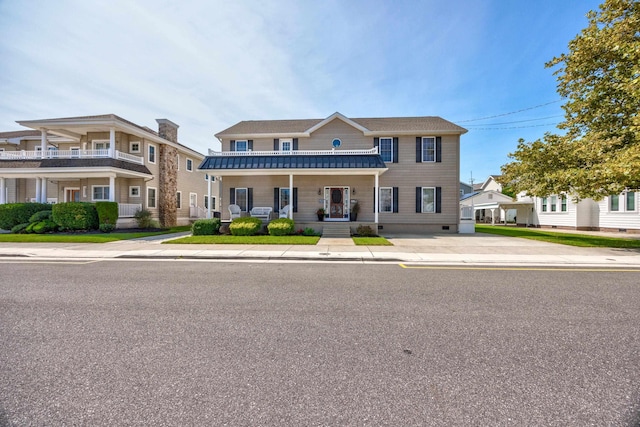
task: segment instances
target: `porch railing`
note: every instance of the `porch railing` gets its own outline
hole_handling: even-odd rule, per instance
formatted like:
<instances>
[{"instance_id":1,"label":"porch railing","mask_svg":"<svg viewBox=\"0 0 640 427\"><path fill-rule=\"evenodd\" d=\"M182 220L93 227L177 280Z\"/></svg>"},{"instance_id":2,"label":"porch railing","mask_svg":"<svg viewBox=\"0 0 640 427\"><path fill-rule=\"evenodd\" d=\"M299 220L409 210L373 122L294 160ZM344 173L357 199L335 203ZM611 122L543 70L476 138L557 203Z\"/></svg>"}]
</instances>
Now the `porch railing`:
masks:
<instances>
[{"instance_id":1,"label":"porch railing","mask_svg":"<svg viewBox=\"0 0 640 427\"><path fill-rule=\"evenodd\" d=\"M284 150L258 151L229 151L219 152L209 149L208 154L210 156L228 156L232 157L237 156L268 156L291 155L363 155L378 154L378 147L374 147L370 149L350 150Z\"/></svg>"},{"instance_id":2,"label":"porch railing","mask_svg":"<svg viewBox=\"0 0 640 427\"><path fill-rule=\"evenodd\" d=\"M472 220L474 217L474 208L471 206L462 206L460 209L460 219L463 220Z\"/></svg>"},{"instance_id":3,"label":"porch railing","mask_svg":"<svg viewBox=\"0 0 640 427\"><path fill-rule=\"evenodd\" d=\"M119 211L118 216L121 218L129 218L134 217L135 213L138 211L142 210L142 204L132 204L118 203L118 209Z\"/></svg>"},{"instance_id":4,"label":"porch railing","mask_svg":"<svg viewBox=\"0 0 640 427\"><path fill-rule=\"evenodd\" d=\"M190 218L206 218L207 214L207 210L199 206L190 206Z\"/></svg>"},{"instance_id":5,"label":"porch railing","mask_svg":"<svg viewBox=\"0 0 640 427\"><path fill-rule=\"evenodd\" d=\"M106 149L88 150L76 150L49 150L44 152L40 151L28 151L24 150L18 151L4 151L0 152L0 160L30 160L53 159L70 159L93 158L110 158L110 150ZM144 164L144 158L137 156L115 150L115 158L126 161L138 164Z\"/></svg>"}]
</instances>

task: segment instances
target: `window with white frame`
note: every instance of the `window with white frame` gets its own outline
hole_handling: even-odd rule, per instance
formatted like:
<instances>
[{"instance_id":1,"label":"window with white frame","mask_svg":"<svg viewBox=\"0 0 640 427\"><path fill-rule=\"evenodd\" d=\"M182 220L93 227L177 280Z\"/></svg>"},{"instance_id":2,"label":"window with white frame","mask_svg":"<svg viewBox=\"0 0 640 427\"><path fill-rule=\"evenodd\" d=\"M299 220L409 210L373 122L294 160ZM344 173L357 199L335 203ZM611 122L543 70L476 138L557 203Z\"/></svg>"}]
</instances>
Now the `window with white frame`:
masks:
<instances>
[{"instance_id":1,"label":"window with white frame","mask_svg":"<svg viewBox=\"0 0 640 427\"><path fill-rule=\"evenodd\" d=\"M283 209L285 206L290 204L290 193L289 188L285 188L281 187L279 189L279 209Z\"/></svg>"},{"instance_id":2,"label":"window with white frame","mask_svg":"<svg viewBox=\"0 0 640 427\"><path fill-rule=\"evenodd\" d=\"M635 192L626 192L625 195L625 207L626 211L634 211L636 210L635 201Z\"/></svg>"},{"instance_id":3,"label":"window with white frame","mask_svg":"<svg viewBox=\"0 0 640 427\"><path fill-rule=\"evenodd\" d=\"M615 212L620 210L619 201L619 195L611 195L609 198L609 202L610 211L611 211Z\"/></svg>"},{"instance_id":4,"label":"window with white frame","mask_svg":"<svg viewBox=\"0 0 640 427\"><path fill-rule=\"evenodd\" d=\"M129 197L132 197L136 198L140 197L141 193L140 194L141 187L139 186L129 186Z\"/></svg>"},{"instance_id":5,"label":"window with white frame","mask_svg":"<svg viewBox=\"0 0 640 427\"><path fill-rule=\"evenodd\" d=\"M609 196L609 210L612 212L631 212L636 211L636 193L631 191L626 191L619 195L613 195Z\"/></svg>"},{"instance_id":6,"label":"window with white frame","mask_svg":"<svg viewBox=\"0 0 640 427\"><path fill-rule=\"evenodd\" d=\"M380 137L379 140L379 151L383 161L388 162L394 162L393 155L393 138L389 137Z\"/></svg>"},{"instance_id":7,"label":"window with white frame","mask_svg":"<svg viewBox=\"0 0 640 427\"><path fill-rule=\"evenodd\" d=\"M436 162L436 137L422 137L422 162Z\"/></svg>"},{"instance_id":8,"label":"window with white frame","mask_svg":"<svg viewBox=\"0 0 640 427\"><path fill-rule=\"evenodd\" d=\"M248 145L247 140L238 140L236 141L235 142L235 151L247 151L248 149Z\"/></svg>"},{"instance_id":9,"label":"window with white frame","mask_svg":"<svg viewBox=\"0 0 640 427\"><path fill-rule=\"evenodd\" d=\"M431 187L422 187L422 213L436 213L435 200L435 188Z\"/></svg>"},{"instance_id":10,"label":"window with white frame","mask_svg":"<svg viewBox=\"0 0 640 427\"><path fill-rule=\"evenodd\" d=\"M545 197L544 196L541 200L541 211L546 213L548 204L548 199Z\"/></svg>"},{"instance_id":11,"label":"window with white frame","mask_svg":"<svg viewBox=\"0 0 640 427\"><path fill-rule=\"evenodd\" d=\"M157 189L153 187L148 187L147 190L147 207L150 208L156 208L157 200Z\"/></svg>"},{"instance_id":12,"label":"window with white frame","mask_svg":"<svg viewBox=\"0 0 640 427\"><path fill-rule=\"evenodd\" d=\"M130 153L140 153L141 151L141 143L138 141L130 141Z\"/></svg>"},{"instance_id":13,"label":"window with white frame","mask_svg":"<svg viewBox=\"0 0 640 427\"><path fill-rule=\"evenodd\" d=\"M381 187L379 195L379 212L386 213L393 212L393 187Z\"/></svg>"},{"instance_id":14,"label":"window with white frame","mask_svg":"<svg viewBox=\"0 0 640 427\"><path fill-rule=\"evenodd\" d=\"M99 186L95 185L93 186L92 187L92 201L108 201L109 199L109 186Z\"/></svg>"},{"instance_id":15,"label":"window with white frame","mask_svg":"<svg viewBox=\"0 0 640 427\"><path fill-rule=\"evenodd\" d=\"M193 161L191 159L187 158L186 161L186 170L192 172L193 170Z\"/></svg>"},{"instance_id":16,"label":"window with white frame","mask_svg":"<svg viewBox=\"0 0 640 427\"><path fill-rule=\"evenodd\" d=\"M280 150L283 151L291 151L292 149L292 139L280 139Z\"/></svg>"},{"instance_id":17,"label":"window with white frame","mask_svg":"<svg viewBox=\"0 0 640 427\"><path fill-rule=\"evenodd\" d=\"M248 201L248 192L247 188L235 188L235 203L239 206L241 211L245 212L247 211Z\"/></svg>"},{"instance_id":18,"label":"window with white frame","mask_svg":"<svg viewBox=\"0 0 640 427\"><path fill-rule=\"evenodd\" d=\"M94 151L95 150L109 150L110 148L110 141L108 140L93 140L92 142Z\"/></svg>"},{"instance_id":19,"label":"window with white frame","mask_svg":"<svg viewBox=\"0 0 640 427\"><path fill-rule=\"evenodd\" d=\"M204 207L205 209L209 209L209 197L210 196L206 195L204 197ZM215 196L212 196L211 198L212 202L211 209L216 209L216 200Z\"/></svg>"},{"instance_id":20,"label":"window with white frame","mask_svg":"<svg viewBox=\"0 0 640 427\"><path fill-rule=\"evenodd\" d=\"M567 212L567 199L565 195L561 195L560 198L561 212Z\"/></svg>"},{"instance_id":21,"label":"window with white frame","mask_svg":"<svg viewBox=\"0 0 640 427\"><path fill-rule=\"evenodd\" d=\"M156 162L156 146L151 144L149 144L148 149L148 159L149 163L155 164Z\"/></svg>"},{"instance_id":22,"label":"window with white frame","mask_svg":"<svg viewBox=\"0 0 640 427\"><path fill-rule=\"evenodd\" d=\"M181 209L182 205L181 204L182 197L182 193L181 191L177 191L176 196L176 205L177 209Z\"/></svg>"},{"instance_id":23,"label":"window with white frame","mask_svg":"<svg viewBox=\"0 0 640 427\"><path fill-rule=\"evenodd\" d=\"M190 193L189 196L189 203L190 207L196 207L197 205L197 194L195 193Z\"/></svg>"},{"instance_id":24,"label":"window with white frame","mask_svg":"<svg viewBox=\"0 0 640 427\"><path fill-rule=\"evenodd\" d=\"M554 195L550 197L550 208L551 212L556 212L557 210L557 196Z\"/></svg>"}]
</instances>

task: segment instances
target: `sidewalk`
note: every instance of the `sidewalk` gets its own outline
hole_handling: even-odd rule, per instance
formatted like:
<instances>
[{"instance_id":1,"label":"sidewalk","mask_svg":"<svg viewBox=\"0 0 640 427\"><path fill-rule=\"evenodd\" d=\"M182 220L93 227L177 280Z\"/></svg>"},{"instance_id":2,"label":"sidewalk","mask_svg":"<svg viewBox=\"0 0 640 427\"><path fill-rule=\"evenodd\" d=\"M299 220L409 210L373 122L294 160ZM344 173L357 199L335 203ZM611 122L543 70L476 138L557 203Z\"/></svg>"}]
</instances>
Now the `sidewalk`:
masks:
<instances>
[{"instance_id":1,"label":"sidewalk","mask_svg":"<svg viewBox=\"0 0 640 427\"><path fill-rule=\"evenodd\" d=\"M430 265L485 266L512 266L620 268L640 268L640 250L597 248L581 248L517 238L478 233L474 234L458 234L406 235L386 236L393 246L354 246L352 239L322 239L315 245L221 245L171 244L170 240L189 233L182 233L177 235L165 235L152 238L96 244L56 243L0 243L0 259L57 260L158 259L174 260L185 259L193 260L312 261L352 262L371 263L380 262Z\"/></svg>"}]
</instances>

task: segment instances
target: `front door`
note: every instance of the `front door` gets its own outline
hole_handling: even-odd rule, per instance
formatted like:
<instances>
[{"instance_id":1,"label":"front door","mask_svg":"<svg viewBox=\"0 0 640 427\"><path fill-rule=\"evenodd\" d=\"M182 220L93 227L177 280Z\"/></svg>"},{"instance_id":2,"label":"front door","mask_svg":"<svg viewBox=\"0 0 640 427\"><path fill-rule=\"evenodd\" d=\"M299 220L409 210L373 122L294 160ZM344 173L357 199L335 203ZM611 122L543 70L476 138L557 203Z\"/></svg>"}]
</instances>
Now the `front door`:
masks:
<instances>
[{"instance_id":1,"label":"front door","mask_svg":"<svg viewBox=\"0 0 640 427\"><path fill-rule=\"evenodd\" d=\"M65 202L79 202L80 200L80 189L78 188L66 188L65 191Z\"/></svg>"},{"instance_id":2,"label":"front door","mask_svg":"<svg viewBox=\"0 0 640 427\"><path fill-rule=\"evenodd\" d=\"M335 187L330 188L329 209L329 218L336 219L342 219L344 216L344 195L342 186L338 188Z\"/></svg>"}]
</instances>

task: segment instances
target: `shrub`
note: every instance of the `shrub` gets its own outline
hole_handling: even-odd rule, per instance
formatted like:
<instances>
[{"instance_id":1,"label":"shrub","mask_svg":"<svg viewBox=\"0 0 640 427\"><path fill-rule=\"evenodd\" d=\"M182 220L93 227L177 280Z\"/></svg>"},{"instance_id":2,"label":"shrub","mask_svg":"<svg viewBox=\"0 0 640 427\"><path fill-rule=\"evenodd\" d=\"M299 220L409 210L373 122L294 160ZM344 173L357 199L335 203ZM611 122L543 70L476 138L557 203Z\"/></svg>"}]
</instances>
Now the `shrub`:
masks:
<instances>
[{"instance_id":1,"label":"shrub","mask_svg":"<svg viewBox=\"0 0 640 427\"><path fill-rule=\"evenodd\" d=\"M70 202L66 203L61 203L53 205L52 216L53 221L59 225L62 230L89 230L98 229L98 217L95 205L91 203L83 202Z\"/></svg>"},{"instance_id":2,"label":"shrub","mask_svg":"<svg viewBox=\"0 0 640 427\"><path fill-rule=\"evenodd\" d=\"M252 236L258 234L262 226L262 222L259 218L247 217L241 217L233 220L229 227L231 234L235 236Z\"/></svg>"},{"instance_id":3,"label":"shrub","mask_svg":"<svg viewBox=\"0 0 640 427\"><path fill-rule=\"evenodd\" d=\"M28 223L31 216L37 212L42 211L51 211L53 205L40 203L12 203L0 205L0 229L11 230L14 226L25 223Z\"/></svg>"},{"instance_id":4,"label":"shrub","mask_svg":"<svg viewBox=\"0 0 640 427\"><path fill-rule=\"evenodd\" d=\"M115 202L104 201L100 201L95 203L96 211L97 211L99 224L113 224L115 229L115 224L117 224L118 216L118 204Z\"/></svg>"},{"instance_id":5,"label":"shrub","mask_svg":"<svg viewBox=\"0 0 640 427\"><path fill-rule=\"evenodd\" d=\"M306 227L302 232L301 234L305 236L315 236L320 235L314 229L310 227Z\"/></svg>"},{"instance_id":6,"label":"shrub","mask_svg":"<svg viewBox=\"0 0 640 427\"><path fill-rule=\"evenodd\" d=\"M366 225L361 225L357 227L357 234L361 237L372 237L377 236L377 235L370 226Z\"/></svg>"},{"instance_id":7,"label":"shrub","mask_svg":"<svg viewBox=\"0 0 640 427\"><path fill-rule=\"evenodd\" d=\"M58 229L58 225L52 220L50 219L46 219L33 224L32 229L33 233L40 234L55 231Z\"/></svg>"},{"instance_id":8,"label":"shrub","mask_svg":"<svg viewBox=\"0 0 640 427\"><path fill-rule=\"evenodd\" d=\"M99 226L99 230L103 232L104 233L109 233L111 232L115 229L115 225L107 222L103 223L102 222Z\"/></svg>"},{"instance_id":9,"label":"shrub","mask_svg":"<svg viewBox=\"0 0 640 427\"><path fill-rule=\"evenodd\" d=\"M11 228L11 232L15 234L21 234L25 233L25 229L31 224L29 223L21 223L23 224L19 224Z\"/></svg>"},{"instance_id":10,"label":"shrub","mask_svg":"<svg viewBox=\"0 0 640 427\"><path fill-rule=\"evenodd\" d=\"M210 219L203 219L195 221L192 226L192 233L194 236L199 235L212 235L217 234L221 224L221 220L217 218Z\"/></svg>"},{"instance_id":11,"label":"shrub","mask_svg":"<svg viewBox=\"0 0 640 427\"><path fill-rule=\"evenodd\" d=\"M52 219L52 211L48 210L49 211L40 211L33 214L29 219L29 223L38 222L45 220L49 220Z\"/></svg>"},{"instance_id":12,"label":"shrub","mask_svg":"<svg viewBox=\"0 0 640 427\"><path fill-rule=\"evenodd\" d=\"M139 228L152 228L156 225L152 218L152 213L145 209L136 211L134 217Z\"/></svg>"},{"instance_id":13,"label":"shrub","mask_svg":"<svg viewBox=\"0 0 640 427\"><path fill-rule=\"evenodd\" d=\"M294 230L294 222L292 219L284 218L279 218L281 219L276 219L270 222L267 227L269 234L273 236L283 236L293 234Z\"/></svg>"}]
</instances>

